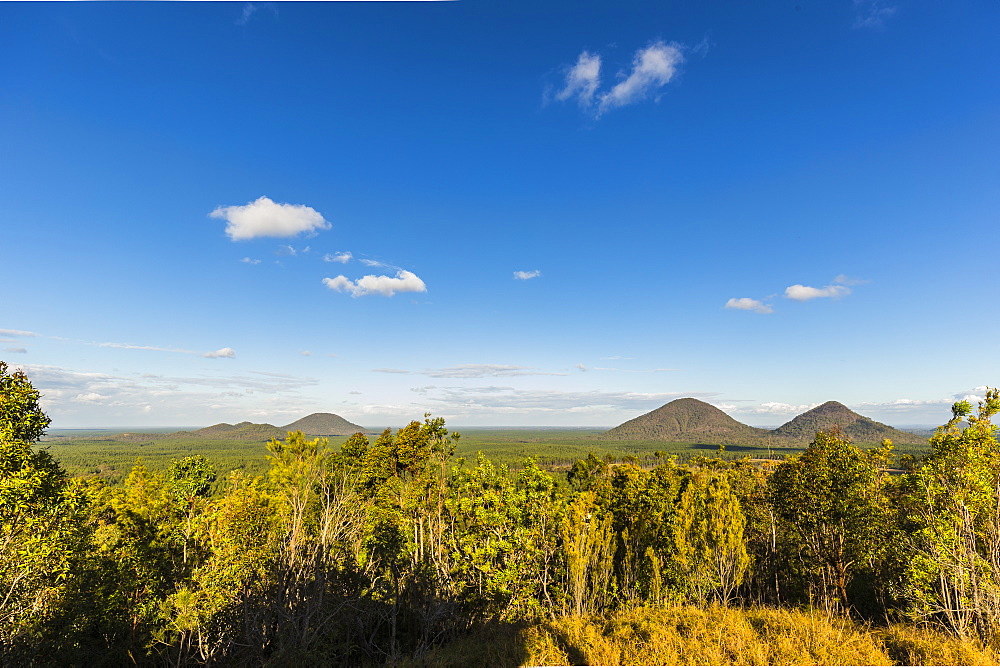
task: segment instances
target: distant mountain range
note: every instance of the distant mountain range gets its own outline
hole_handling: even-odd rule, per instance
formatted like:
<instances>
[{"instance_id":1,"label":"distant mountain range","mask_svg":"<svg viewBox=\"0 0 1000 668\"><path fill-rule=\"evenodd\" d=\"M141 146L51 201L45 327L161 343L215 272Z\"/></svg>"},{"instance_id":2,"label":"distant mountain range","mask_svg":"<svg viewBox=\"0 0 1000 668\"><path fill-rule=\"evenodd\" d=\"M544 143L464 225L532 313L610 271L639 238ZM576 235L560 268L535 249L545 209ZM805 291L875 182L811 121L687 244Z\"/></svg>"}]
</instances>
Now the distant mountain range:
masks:
<instances>
[{"instance_id":1,"label":"distant mountain range","mask_svg":"<svg viewBox=\"0 0 1000 668\"><path fill-rule=\"evenodd\" d=\"M925 438L869 419L834 401L829 401L798 416L774 430L756 428L739 422L711 404L692 398L681 398L606 431L601 437L612 440L637 440L718 444L738 444L753 445L767 443L777 446L789 446L811 442L816 432L837 427L855 443L878 443L887 437L895 443L923 443Z\"/></svg>"},{"instance_id":2,"label":"distant mountain range","mask_svg":"<svg viewBox=\"0 0 1000 668\"><path fill-rule=\"evenodd\" d=\"M309 436L347 436L366 431L363 427L350 422L336 414L328 413L315 413L280 427L265 423L253 423L245 421L237 424L221 423L193 431L174 432L173 436L249 440L269 440L273 438L286 438L288 431L300 431Z\"/></svg>"}]
</instances>

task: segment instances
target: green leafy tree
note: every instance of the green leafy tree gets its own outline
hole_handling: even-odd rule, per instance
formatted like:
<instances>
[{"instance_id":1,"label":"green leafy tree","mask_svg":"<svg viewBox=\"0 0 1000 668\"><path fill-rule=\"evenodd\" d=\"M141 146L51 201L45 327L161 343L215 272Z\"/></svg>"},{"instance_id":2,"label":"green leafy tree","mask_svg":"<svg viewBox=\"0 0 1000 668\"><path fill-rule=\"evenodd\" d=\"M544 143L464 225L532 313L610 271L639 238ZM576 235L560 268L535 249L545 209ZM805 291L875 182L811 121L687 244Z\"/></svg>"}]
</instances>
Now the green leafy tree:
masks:
<instances>
[{"instance_id":1,"label":"green leafy tree","mask_svg":"<svg viewBox=\"0 0 1000 668\"><path fill-rule=\"evenodd\" d=\"M891 444L887 442L882 450L866 452L856 447L837 430L829 432L819 432L806 451L781 463L772 474L770 486L774 511L788 526L808 581L809 595L829 610L843 610L849 608L848 587L859 571L871 565L884 547L888 520L884 490L884 473L880 467Z\"/></svg>"},{"instance_id":2,"label":"green leafy tree","mask_svg":"<svg viewBox=\"0 0 1000 668\"><path fill-rule=\"evenodd\" d=\"M912 604L911 611L916 617L936 621L961 636L978 636L986 641L1000 632L1000 464L1000 445L997 440L997 427L990 421L1000 410L1000 391L989 389L975 414L969 401L954 403L952 419L937 430L930 441L931 451L906 477L905 519L910 536L911 555L907 562L907 593Z\"/></svg>"},{"instance_id":3,"label":"green leafy tree","mask_svg":"<svg viewBox=\"0 0 1000 668\"><path fill-rule=\"evenodd\" d=\"M178 507L183 516L182 536L183 544L183 564L188 565L188 553L194 529L193 524L199 505L210 493L212 484L216 479L215 468L201 455L195 455L172 461L168 474L171 489L178 503Z\"/></svg>"},{"instance_id":4,"label":"green leafy tree","mask_svg":"<svg viewBox=\"0 0 1000 668\"><path fill-rule=\"evenodd\" d=\"M747 552L744 531L746 521L738 498L732 488L728 471L696 470L689 476L678 501L676 515L673 525L673 551L670 562L681 575L681 583L695 600L703 603L711 597L725 603L731 599L734 591L742 582L750 560Z\"/></svg>"},{"instance_id":5,"label":"green leafy tree","mask_svg":"<svg viewBox=\"0 0 1000 668\"><path fill-rule=\"evenodd\" d=\"M510 621L542 616L542 601L551 602L557 564L557 532L560 504L553 477L538 468L533 460L527 461L516 479L512 479L505 467L498 467L480 454L476 465L472 470L456 467L452 476L447 504L451 528L448 541L451 552L449 579L453 578L459 585L458 596L472 618Z\"/></svg>"},{"instance_id":6,"label":"green leafy tree","mask_svg":"<svg viewBox=\"0 0 1000 668\"><path fill-rule=\"evenodd\" d=\"M570 502L563 519L561 532L566 561L566 588L570 612L577 615L589 614L600 610L611 601L613 593L611 586L613 577L614 555L614 539L613 518L610 513L601 513L594 491L582 491Z\"/></svg>"},{"instance_id":7,"label":"green leafy tree","mask_svg":"<svg viewBox=\"0 0 1000 668\"><path fill-rule=\"evenodd\" d=\"M64 606L68 584L85 551L87 537L86 514L87 497L81 484L69 478L48 452L32 448L50 422L39 406L40 394L21 371L10 372L5 362L0 362L0 652L4 646L9 657L15 655L15 646L29 651L34 639L44 635L46 625Z\"/></svg>"},{"instance_id":8,"label":"green leafy tree","mask_svg":"<svg viewBox=\"0 0 1000 668\"><path fill-rule=\"evenodd\" d=\"M83 588L76 596L78 603L88 600L96 601L94 608L80 614L85 617L93 635L103 638L107 652L139 658L150 654L154 638L163 625L159 610L180 577L183 565L178 551L177 536L180 530L176 501L164 476L138 462L119 487L104 486L93 489L89 521L93 530Z\"/></svg>"}]
</instances>

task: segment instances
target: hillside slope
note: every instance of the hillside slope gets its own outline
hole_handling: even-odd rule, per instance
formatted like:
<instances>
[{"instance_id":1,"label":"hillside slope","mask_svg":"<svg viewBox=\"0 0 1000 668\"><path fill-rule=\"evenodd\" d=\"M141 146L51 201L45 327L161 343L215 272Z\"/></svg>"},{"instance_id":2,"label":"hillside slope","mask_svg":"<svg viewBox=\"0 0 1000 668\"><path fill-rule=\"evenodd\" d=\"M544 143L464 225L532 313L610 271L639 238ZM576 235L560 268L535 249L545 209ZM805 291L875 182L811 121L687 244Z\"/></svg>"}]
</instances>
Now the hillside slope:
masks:
<instances>
[{"instance_id":1,"label":"hillside slope","mask_svg":"<svg viewBox=\"0 0 1000 668\"><path fill-rule=\"evenodd\" d=\"M356 433L365 431L363 427L348 421L340 416L330 413L314 413L282 427L286 431L301 431L308 435L320 436L343 435L352 435Z\"/></svg>"},{"instance_id":2,"label":"hillside slope","mask_svg":"<svg viewBox=\"0 0 1000 668\"><path fill-rule=\"evenodd\" d=\"M189 437L250 440L268 440L272 438L282 438L287 434L283 429L267 423L253 423L245 421L234 425L226 423L221 423L189 432L178 432L174 435Z\"/></svg>"},{"instance_id":3,"label":"hillside slope","mask_svg":"<svg viewBox=\"0 0 1000 668\"><path fill-rule=\"evenodd\" d=\"M738 443L757 442L767 438L770 432L740 423L719 409L705 402L692 398L681 398L673 401L646 414L628 421L604 433L601 438L620 440L657 440L678 442L721 443Z\"/></svg>"},{"instance_id":4,"label":"hillside slope","mask_svg":"<svg viewBox=\"0 0 1000 668\"><path fill-rule=\"evenodd\" d=\"M812 440L817 431L826 431L837 427L855 443L878 443L887 438L897 443L921 443L925 441L923 437L896 429L882 423L876 422L853 411L837 401L829 401L796 417L773 431L773 435L777 438L806 443Z\"/></svg>"}]
</instances>

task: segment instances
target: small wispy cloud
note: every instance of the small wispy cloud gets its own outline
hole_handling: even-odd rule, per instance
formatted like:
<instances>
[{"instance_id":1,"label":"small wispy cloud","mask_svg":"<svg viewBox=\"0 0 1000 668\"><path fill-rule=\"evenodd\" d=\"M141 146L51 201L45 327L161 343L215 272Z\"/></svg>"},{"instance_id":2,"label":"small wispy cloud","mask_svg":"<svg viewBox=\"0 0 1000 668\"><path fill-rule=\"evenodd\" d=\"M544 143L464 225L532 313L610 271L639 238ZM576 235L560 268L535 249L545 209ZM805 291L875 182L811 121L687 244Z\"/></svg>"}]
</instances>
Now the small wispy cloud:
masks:
<instances>
[{"instance_id":1,"label":"small wispy cloud","mask_svg":"<svg viewBox=\"0 0 1000 668\"><path fill-rule=\"evenodd\" d=\"M226 220L227 224L225 232L233 241L247 240L259 237L293 237L303 233L314 233L319 230L330 229L331 225L318 211L309 206L274 202L265 195L243 206L219 206L208 215L213 218Z\"/></svg>"},{"instance_id":2,"label":"small wispy cloud","mask_svg":"<svg viewBox=\"0 0 1000 668\"><path fill-rule=\"evenodd\" d=\"M383 296L390 297L398 293L427 291L424 281L413 273L405 270L399 270L394 277L383 275L368 275L353 281L342 275L331 278L324 278L322 283L332 290L349 294L353 297L357 297L377 294Z\"/></svg>"},{"instance_id":3,"label":"small wispy cloud","mask_svg":"<svg viewBox=\"0 0 1000 668\"><path fill-rule=\"evenodd\" d=\"M352 253L348 251L344 252L339 252L332 254L325 254L322 258L324 262L334 262L344 264L348 263L353 257Z\"/></svg>"},{"instance_id":4,"label":"small wispy cloud","mask_svg":"<svg viewBox=\"0 0 1000 668\"><path fill-rule=\"evenodd\" d=\"M661 42L657 42L637 52L633 60L632 70L624 80L617 84L608 92L600 96L598 111L599 115L613 108L625 106L643 100L657 92L675 76L679 65L685 60L678 45L668 45Z\"/></svg>"},{"instance_id":5,"label":"small wispy cloud","mask_svg":"<svg viewBox=\"0 0 1000 668\"><path fill-rule=\"evenodd\" d=\"M9 329L0 329L0 336L6 336L18 338L33 337L40 336L33 332L21 330Z\"/></svg>"},{"instance_id":6,"label":"small wispy cloud","mask_svg":"<svg viewBox=\"0 0 1000 668\"><path fill-rule=\"evenodd\" d=\"M536 269L537 270L525 271L517 271L513 272L514 279L519 280L527 280L535 278L541 276L541 271Z\"/></svg>"},{"instance_id":7,"label":"small wispy cloud","mask_svg":"<svg viewBox=\"0 0 1000 668\"><path fill-rule=\"evenodd\" d=\"M581 371L586 372L590 369L584 365L585 364L579 363L574 366Z\"/></svg>"},{"instance_id":8,"label":"small wispy cloud","mask_svg":"<svg viewBox=\"0 0 1000 668\"><path fill-rule=\"evenodd\" d=\"M98 347L107 348L129 350L136 350L162 352L189 354L198 354L197 351L168 347L158 346L140 345L112 342L102 342L96 344Z\"/></svg>"},{"instance_id":9,"label":"small wispy cloud","mask_svg":"<svg viewBox=\"0 0 1000 668\"><path fill-rule=\"evenodd\" d=\"M741 298L730 298L726 303L724 308L738 310L742 310L765 314L769 313L773 313L773 308L769 305L761 301L747 297Z\"/></svg>"},{"instance_id":10,"label":"small wispy cloud","mask_svg":"<svg viewBox=\"0 0 1000 668\"><path fill-rule=\"evenodd\" d=\"M619 74L621 80L607 91L599 94L602 57L585 50L579 56L575 65L567 69L564 84L554 97L560 101L566 101L575 98L581 107L592 111L595 117L599 117L608 111L640 102L651 97L656 99L659 93L676 75L684 59L681 45L657 41L639 50L634 54L630 72Z\"/></svg>"},{"instance_id":11,"label":"small wispy cloud","mask_svg":"<svg viewBox=\"0 0 1000 668\"><path fill-rule=\"evenodd\" d=\"M849 286L862 285L870 282L869 280L850 277L844 274L841 274L833 279L833 283Z\"/></svg>"},{"instance_id":12,"label":"small wispy cloud","mask_svg":"<svg viewBox=\"0 0 1000 668\"><path fill-rule=\"evenodd\" d=\"M576 96L581 107L587 107L591 105L600 82L601 57L590 53L585 50L580 55L575 65L567 72L565 86L555 96L557 100L564 101Z\"/></svg>"},{"instance_id":13,"label":"small wispy cloud","mask_svg":"<svg viewBox=\"0 0 1000 668\"><path fill-rule=\"evenodd\" d=\"M820 288L811 287L799 284L795 284L786 288L785 293L786 298L801 302L821 298L831 298L838 299L851 293L851 289L845 285L833 284Z\"/></svg>"},{"instance_id":14,"label":"small wispy cloud","mask_svg":"<svg viewBox=\"0 0 1000 668\"><path fill-rule=\"evenodd\" d=\"M383 368L371 369L375 372L395 374L409 374L422 375L435 378L476 378L499 377L528 376L566 376L566 373L544 371L531 367L516 365L490 364L463 364L437 369L426 369L419 371L413 371L391 368Z\"/></svg>"},{"instance_id":15,"label":"small wispy cloud","mask_svg":"<svg viewBox=\"0 0 1000 668\"><path fill-rule=\"evenodd\" d=\"M236 20L237 25L246 25L258 9L256 5L252 3L246 3L242 9L241 16Z\"/></svg>"},{"instance_id":16,"label":"small wispy cloud","mask_svg":"<svg viewBox=\"0 0 1000 668\"><path fill-rule=\"evenodd\" d=\"M887 4L884 0L854 0L855 19L853 27L857 29L872 28L881 28L887 20L895 14L897 10L896 6Z\"/></svg>"},{"instance_id":17,"label":"small wispy cloud","mask_svg":"<svg viewBox=\"0 0 1000 668\"><path fill-rule=\"evenodd\" d=\"M71 401L82 403L100 403L108 399L109 397L93 392L77 394Z\"/></svg>"},{"instance_id":18,"label":"small wispy cloud","mask_svg":"<svg viewBox=\"0 0 1000 668\"><path fill-rule=\"evenodd\" d=\"M204 353L196 350L169 346L149 345L108 341L100 342L75 339L59 336L37 334L37 333L6 329L0 330L0 334L6 333L16 335L20 338L27 337L38 337L54 341L71 344L118 350L159 352L188 355L199 355L205 357L233 357L235 352L230 348L223 348L217 351ZM21 348L17 350L8 347L7 352L28 352ZM15 341L15 339L0 339L4 341Z\"/></svg>"},{"instance_id":19,"label":"small wispy cloud","mask_svg":"<svg viewBox=\"0 0 1000 668\"><path fill-rule=\"evenodd\" d=\"M235 23L239 26L246 26L254 16L259 15L260 11L264 9L269 10L275 16L279 15L277 9L272 2L256 3L248 3L243 4L241 12Z\"/></svg>"},{"instance_id":20,"label":"small wispy cloud","mask_svg":"<svg viewBox=\"0 0 1000 668\"><path fill-rule=\"evenodd\" d=\"M245 257L240 260L240 262L245 263L252 265L255 265L260 264L261 260L259 259L252 258L248 257Z\"/></svg>"},{"instance_id":21,"label":"small wispy cloud","mask_svg":"<svg viewBox=\"0 0 1000 668\"><path fill-rule=\"evenodd\" d=\"M279 245L275 253L277 255L281 257L293 257L297 255L297 250L293 247L289 245Z\"/></svg>"},{"instance_id":22,"label":"small wispy cloud","mask_svg":"<svg viewBox=\"0 0 1000 668\"><path fill-rule=\"evenodd\" d=\"M436 378L473 378L548 375L562 376L567 374L562 373L541 371L531 367L512 365L484 364L465 364L439 369L430 369L422 371L423 375Z\"/></svg>"},{"instance_id":23,"label":"small wispy cloud","mask_svg":"<svg viewBox=\"0 0 1000 668\"><path fill-rule=\"evenodd\" d=\"M376 260L366 258L362 258L358 261L366 266L371 267L391 267L392 265Z\"/></svg>"},{"instance_id":24,"label":"small wispy cloud","mask_svg":"<svg viewBox=\"0 0 1000 668\"><path fill-rule=\"evenodd\" d=\"M313 354L311 351L307 350L298 350L299 354L303 356L312 356Z\"/></svg>"},{"instance_id":25,"label":"small wispy cloud","mask_svg":"<svg viewBox=\"0 0 1000 668\"><path fill-rule=\"evenodd\" d=\"M611 367L593 367L594 370L603 371L610 371L628 373L656 373L677 371L679 369L671 368L636 369L626 369Z\"/></svg>"},{"instance_id":26,"label":"small wispy cloud","mask_svg":"<svg viewBox=\"0 0 1000 668\"><path fill-rule=\"evenodd\" d=\"M8 347L4 349L4 351L10 353L24 354L27 353L27 349L23 347Z\"/></svg>"}]
</instances>

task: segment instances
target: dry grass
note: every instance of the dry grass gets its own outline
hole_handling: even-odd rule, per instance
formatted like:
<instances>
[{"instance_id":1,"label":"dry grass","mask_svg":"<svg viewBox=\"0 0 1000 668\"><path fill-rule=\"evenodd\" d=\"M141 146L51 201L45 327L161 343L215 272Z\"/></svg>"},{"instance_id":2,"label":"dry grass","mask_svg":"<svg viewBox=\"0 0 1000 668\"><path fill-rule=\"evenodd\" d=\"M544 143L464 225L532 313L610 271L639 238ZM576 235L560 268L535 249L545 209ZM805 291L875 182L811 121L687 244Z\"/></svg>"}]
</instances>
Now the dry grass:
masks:
<instances>
[{"instance_id":1,"label":"dry grass","mask_svg":"<svg viewBox=\"0 0 1000 668\"><path fill-rule=\"evenodd\" d=\"M601 617L567 617L519 628L511 626L485 628L404 664L417 666L712 665L830 665L853 666L876 665L1000 665L1000 656L991 649L932 630L899 624L886 628L872 628L841 617L830 618L821 612L767 608L736 609L719 606L700 608L691 606L657 607L652 606L617 612Z\"/></svg>"},{"instance_id":2,"label":"dry grass","mask_svg":"<svg viewBox=\"0 0 1000 668\"><path fill-rule=\"evenodd\" d=\"M1000 665L1000 654L988 647L983 647L973 641L963 640L939 631L900 625L894 625L881 633L881 640L893 662L898 665L981 666L993 666Z\"/></svg>"},{"instance_id":3,"label":"dry grass","mask_svg":"<svg viewBox=\"0 0 1000 668\"><path fill-rule=\"evenodd\" d=\"M602 619L563 618L543 625L528 640L528 664L535 665L888 665L892 660L872 637L849 622L830 620L818 613L768 609L742 610L714 606L704 609L691 607L643 608L621 612Z\"/></svg>"}]
</instances>

